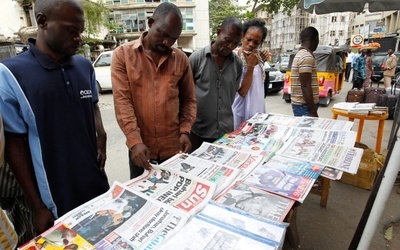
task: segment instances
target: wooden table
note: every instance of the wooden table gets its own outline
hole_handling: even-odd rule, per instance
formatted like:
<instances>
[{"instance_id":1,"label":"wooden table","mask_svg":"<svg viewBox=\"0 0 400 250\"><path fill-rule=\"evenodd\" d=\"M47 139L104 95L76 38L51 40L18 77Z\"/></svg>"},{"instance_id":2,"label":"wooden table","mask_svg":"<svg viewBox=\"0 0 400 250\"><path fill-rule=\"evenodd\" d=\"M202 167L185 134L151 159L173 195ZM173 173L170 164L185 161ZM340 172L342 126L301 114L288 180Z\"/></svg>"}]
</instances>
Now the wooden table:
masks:
<instances>
[{"instance_id":1,"label":"wooden table","mask_svg":"<svg viewBox=\"0 0 400 250\"><path fill-rule=\"evenodd\" d=\"M379 122L377 132L375 151L380 154L382 142L384 129L385 120L388 118L388 113L381 115L369 115L349 114L347 111L339 109L332 108L332 112L333 114L332 119L337 119L338 115L342 116L347 117L349 121L354 121L354 119L359 119L359 123L357 131L356 142L360 142L362 135L364 123L365 120L375 120Z\"/></svg>"}]
</instances>

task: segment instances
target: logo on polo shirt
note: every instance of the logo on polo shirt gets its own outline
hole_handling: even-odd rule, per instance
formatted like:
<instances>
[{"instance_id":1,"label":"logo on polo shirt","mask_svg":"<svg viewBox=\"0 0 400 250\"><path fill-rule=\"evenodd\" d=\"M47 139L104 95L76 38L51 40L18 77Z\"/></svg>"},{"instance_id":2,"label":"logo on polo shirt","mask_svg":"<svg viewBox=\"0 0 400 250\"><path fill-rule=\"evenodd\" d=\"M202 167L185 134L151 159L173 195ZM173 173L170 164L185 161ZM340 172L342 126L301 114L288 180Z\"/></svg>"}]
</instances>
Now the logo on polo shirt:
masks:
<instances>
[{"instance_id":1,"label":"logo on polo shirt","mask_svg":"<svg viewBox=\"0 0 400 250\"><path fill-rule=\"evenodd\" d=\"M80 93L80 98L83 99L88 98L92 98L92 92L89 88L89 90L81 90Z\"/></svg>"}]
</instances>

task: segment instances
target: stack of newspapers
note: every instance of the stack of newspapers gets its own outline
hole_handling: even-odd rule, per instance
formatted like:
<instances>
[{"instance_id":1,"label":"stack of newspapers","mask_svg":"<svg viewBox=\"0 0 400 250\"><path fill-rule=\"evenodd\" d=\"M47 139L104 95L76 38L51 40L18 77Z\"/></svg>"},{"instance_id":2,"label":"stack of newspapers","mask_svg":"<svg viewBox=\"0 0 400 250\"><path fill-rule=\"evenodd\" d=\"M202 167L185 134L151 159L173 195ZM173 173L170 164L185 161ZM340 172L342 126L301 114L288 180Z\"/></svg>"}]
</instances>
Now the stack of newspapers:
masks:
<instances>
[{"instance_id":1,"label":"stack of newspapers","mask_svg":"<svg viewBox=\"0 0 400 250\"><path fill-rule=\"evenodd\" d=\"M349 121L310 117L296 117L277 114L263 114L259 113L244 123L236 130L226 134L213 143L203 143L200 148L189 154L178 153L169 159L158 165L154 164L150 170L145 170L141 176L123 183L115 182L109 191L85 203L57 219L56 224L47 231L34 238L19 249L168 249L282 249L288 223L284 221L295 203L303 203L319 176L335 180L340 179L344 171L354 175L357 171L364 150L354 147L356 133L351 130L353 123Z\"/></svg>"}]
</instances>

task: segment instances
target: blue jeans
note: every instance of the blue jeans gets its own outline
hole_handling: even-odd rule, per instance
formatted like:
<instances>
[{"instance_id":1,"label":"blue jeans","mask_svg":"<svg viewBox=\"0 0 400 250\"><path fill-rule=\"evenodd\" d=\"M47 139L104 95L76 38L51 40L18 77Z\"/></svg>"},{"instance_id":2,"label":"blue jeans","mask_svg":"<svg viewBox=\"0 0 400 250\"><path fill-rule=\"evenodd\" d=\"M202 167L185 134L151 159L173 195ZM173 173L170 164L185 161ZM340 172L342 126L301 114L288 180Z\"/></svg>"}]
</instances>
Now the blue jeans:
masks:
<instances>
[{"instance_id":1,"label":"blue jeans","mask_svg":"<svg viewBox=\"0 0 400 250\"><path fill-rule=\"evenodd\" d=\"M310 116L310 111L306 104L298 105L293 105L292 103L292 108L294 116ZM316 110L318 110L319 104L318 102L316 105L315 103Z\"/></svg>"}]
</instances>

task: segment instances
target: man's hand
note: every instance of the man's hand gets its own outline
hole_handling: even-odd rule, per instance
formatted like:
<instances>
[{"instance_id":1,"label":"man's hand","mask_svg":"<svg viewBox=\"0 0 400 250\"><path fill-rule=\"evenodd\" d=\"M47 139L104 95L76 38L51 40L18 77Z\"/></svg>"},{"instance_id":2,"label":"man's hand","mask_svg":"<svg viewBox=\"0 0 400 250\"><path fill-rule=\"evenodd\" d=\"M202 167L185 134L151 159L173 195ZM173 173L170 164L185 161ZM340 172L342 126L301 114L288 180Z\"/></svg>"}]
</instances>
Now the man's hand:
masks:
<instances>
[{"instance_id":1,"label":"man's hand","mask_svg":"<svg viewBox=\"0 0 400 250\"><path fill-rule=\"evenodd\" d=\"M100 135L98 135L97 138L97 160L99 164L99 169L103 171L104 171L105 167L106 157L107 159L106 150L106 142L107 138L105 133Z\"/></svg>"},{"instance_id":2,"label":"man's hand","mask_svg":"<svg viewBox=\"0 0 400 250\"><path fill-rule=\"evenodd\" d=\"M148 170L152 167L151 166L149 162L150 158L150 153L147 147L147 146L142 143L138 144L137 144L131 148L131 158L132 160L136 165Z\"/></svg>"},{"instance_id":3,"label":"man's hand","mask_svg":"<svg viewBox=\"0 0 400 250\"><path fill-rule=\"evenodd\" d=\"M42 233L54 225L54 217L51 211L48 209L44 207L44 208L37 210L32 211L33 217L33 223L35 232L38 234Z\"/></svg>"},{"instance_id":4,"label":"man's hand","mask_svg":"<svg viewBox=\"0 0 400 250\"><path fill-rule=\"evenodd\" d=\"M180 136L179 141L181 145L181 151L178 153L189 153L192 146L190 139L188 135L184 133L183 132Z\"/></svg>"}]
</instances>

